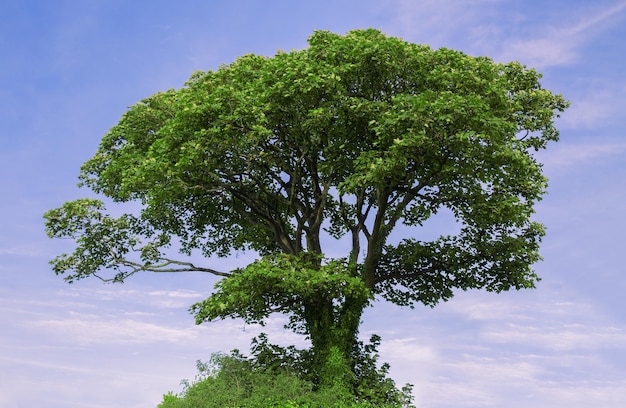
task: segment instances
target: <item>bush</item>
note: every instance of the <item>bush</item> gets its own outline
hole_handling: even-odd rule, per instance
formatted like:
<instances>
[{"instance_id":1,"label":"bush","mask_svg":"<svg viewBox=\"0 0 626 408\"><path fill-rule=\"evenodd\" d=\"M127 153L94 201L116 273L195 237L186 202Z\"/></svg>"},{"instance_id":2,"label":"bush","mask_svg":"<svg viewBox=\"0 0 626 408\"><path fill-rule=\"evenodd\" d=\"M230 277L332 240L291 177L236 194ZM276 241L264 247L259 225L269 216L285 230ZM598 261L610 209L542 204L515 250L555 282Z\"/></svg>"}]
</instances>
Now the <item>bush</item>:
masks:
<instances>
[{"instance_id":1,"label":"bush","mask_svg":"<svg viewBox=\"0 0 626 408\"><path fill-rule=\"evenodd\" d=\"M251 359L234 350L228 355L215 352L207 363L197 362L198 374L193 382L183 381L184 388L180 395L171 393L165 394L158 408L203 408L207 407L246 408L367 408L372 407L395 408L412 408L411 386L407 384L401 391L396 387L394 381L387 377L389 365L384 363L381 368L377 368L379 337L373 336L369 345L364 345L361 341L354 350L354 379L352 389L330 388L318 388L315 382L310 376L307 364L310 359L307 350L298 350L293 347L285 348L268 343L265 334L253 339Z\"/></svg>"}]
</instances>

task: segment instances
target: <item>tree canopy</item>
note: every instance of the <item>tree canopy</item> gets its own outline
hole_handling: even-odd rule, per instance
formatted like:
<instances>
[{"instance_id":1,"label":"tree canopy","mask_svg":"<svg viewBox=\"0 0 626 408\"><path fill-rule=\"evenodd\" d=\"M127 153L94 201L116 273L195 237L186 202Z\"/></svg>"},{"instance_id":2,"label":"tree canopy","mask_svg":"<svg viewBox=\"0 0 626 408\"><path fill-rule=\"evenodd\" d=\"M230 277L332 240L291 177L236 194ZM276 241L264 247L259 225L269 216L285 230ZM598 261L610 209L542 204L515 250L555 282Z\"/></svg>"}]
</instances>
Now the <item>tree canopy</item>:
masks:
<instances>
[{"instance_id":1,"label":"tree canopy","mask_svg":"<svg viewBox=\"0 0 626 408\"><path fill-rule=\"evenodd\" d=\"M456 289L483 289L495 292L533 287L538 279L531 266L540 259L539 246L545 228L532 219L534 206L546 191L546 179L533 153L559 138L553 120L569 103L541 86L539 73L518 63L496 63L487 57L472 57L461 52L413 44L369 28L340 35L324 31L314 32L306 49L268 56L246 55L213 71L195 72L183 88L157 93L131 107L103 138L97 153L81 167L80 183L115 202L140 202L141 212L114 217L107 215L102 200L77 199L45 214L48 235L76 239L76 250L52 260L53 270L71 282L91 276L121 282L138 272L203 271L223 276L210 298L191 306L198 323L226 317L239 317L251 322L263 322L273 311L289 314L292 328L309 336L321 366L332 360L333 353L346 358L355 342L362 312L375 295L401 306L433 305L451 298ZM243 268L224 272L165 255L173 243L183 256L198 251L206 257L231 255L234 251L252 251L260 259ZM425 221L443 211L453 214L459 233L426 240L419 238ZM329 248L346 248L342 257L329 257ZM404 237L391 240L391 232L400 230Z\"/></svg>"}]
</instances>

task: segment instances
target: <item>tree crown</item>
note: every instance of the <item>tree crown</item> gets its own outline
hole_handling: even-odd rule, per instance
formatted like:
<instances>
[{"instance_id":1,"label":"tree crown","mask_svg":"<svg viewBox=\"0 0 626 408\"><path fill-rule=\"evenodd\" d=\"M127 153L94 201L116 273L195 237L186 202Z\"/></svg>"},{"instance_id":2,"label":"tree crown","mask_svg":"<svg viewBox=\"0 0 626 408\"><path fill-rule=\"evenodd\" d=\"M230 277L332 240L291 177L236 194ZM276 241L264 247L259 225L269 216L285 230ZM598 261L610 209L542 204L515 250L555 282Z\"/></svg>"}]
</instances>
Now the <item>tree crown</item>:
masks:
<instances>
[{"instance_id":1,"label":"tree crown","mask_svg":"<svg viewBox=\"0 0 626 408\"><path fill-rule=\"evenodd\" d=\"M198 270L225 275L230 274L167 258L164 251L175 236L184 255L198 249L205 255L227 256L234 250L252 250L267 258L263 267L256 263L237 272L260 276L268 291L294 291L301 276L286 274L273 286L261 277L285 265L278 253L286 254L305 276L320 270L316 288L304 290L289 308L292 312L313 293L322 293L338 275L360 279L364 288L402 306L420 302L431 306L452 296L454 288L483 288L494 291L532 287L537 279L530 266L540 258L538 250L544 227L531 220L534 205L546 191L546 179L532 153L559 139L552 119L567 107L567 101L540 86L540 74L515 62L502 64L447 49L434 49L389 37L373 29L353 31L343 36L320 30L311 35L307 49L266 57L247 55L214 71L195 73L183 88L158 93L131 107L103 139L95 156L81 167L81 183L117 202L141 201L140 215L106 216L101 201L86 199L74 201L46 214L48 235L74 237L78 244L75 253L54 259L54 269L71 281L98 274L103 269L116 269L114 280L121 281L141 270L160 272ZM285 298L267 295L262 304L250 303L246 310L238 299L201 304L197 311L208 319L248 310L252 320L285 306ZM415 233L426 220L445 209L452 213L460 225L458 234L422 242ZM351 238L339 274L321 267L326 244L345 236ZM409 236L393 244L388 237L400 225L406 225ZM356 290L349 279L335 295L344 297L346 288Z\"/></svg>"}]
</instances>

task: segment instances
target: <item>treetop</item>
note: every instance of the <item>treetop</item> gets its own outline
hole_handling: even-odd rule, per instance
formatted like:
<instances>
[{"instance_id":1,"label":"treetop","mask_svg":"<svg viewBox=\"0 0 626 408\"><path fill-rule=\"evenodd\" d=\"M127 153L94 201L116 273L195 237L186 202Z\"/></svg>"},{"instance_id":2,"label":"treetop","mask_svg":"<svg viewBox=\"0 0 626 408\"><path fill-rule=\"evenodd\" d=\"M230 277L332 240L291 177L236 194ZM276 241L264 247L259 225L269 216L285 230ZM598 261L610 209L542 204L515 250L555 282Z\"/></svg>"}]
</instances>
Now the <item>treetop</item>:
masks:
<instances>
[{"instance_id":1,"label":"treetop","mask_svg":"<svg viewBox=\"0 0 626 408\"><path fill-rule=\"evenodd\" d=\"M304 253L325 254L332 241L348 235L351 239L345 258L353 276L362 277L365 286L397 303L410 305L417 301L432 305L452 295L452 288L485 288L496 291L533 286L537 278L530 266L539 259L538 247L544 228L531 219L534 205L546 191L546 179L532 153L559 139L552 120L569 105L562 97L540 87L540 74L516 62L496 63L487 57L473 57L457 51L413 44L372 29L349 31L345 36L317 30L309 39L309 48L268 57L246 55L213 71L195 72L183 88L157 93L131 107L103 138L97 153L80 169L81 184L118 202L140 201L142 214L114 221L102 214L101 204L84 201L46 213L49 235L77 238L77 252L54 260L57 274L74 271L67 280L79 279L107 268L126 268L127 274L116 275L120 281L139 270L152 270L168 261L163 252L174 236L185 254L198 249L206 256L226 256L237 250L254 250L261 256L279 253L297 257ZM425 242L419 240L419 226L443 209L451 211L461 226L459 234ZM390 232L403 223L411 235L398 242L388 242ZM144 255L130 264L127 256L134 248ZM100 246L94 245L94 225L101 225ZM104 221L117 224L106 230Z\"/></svg>"}]
</instances>

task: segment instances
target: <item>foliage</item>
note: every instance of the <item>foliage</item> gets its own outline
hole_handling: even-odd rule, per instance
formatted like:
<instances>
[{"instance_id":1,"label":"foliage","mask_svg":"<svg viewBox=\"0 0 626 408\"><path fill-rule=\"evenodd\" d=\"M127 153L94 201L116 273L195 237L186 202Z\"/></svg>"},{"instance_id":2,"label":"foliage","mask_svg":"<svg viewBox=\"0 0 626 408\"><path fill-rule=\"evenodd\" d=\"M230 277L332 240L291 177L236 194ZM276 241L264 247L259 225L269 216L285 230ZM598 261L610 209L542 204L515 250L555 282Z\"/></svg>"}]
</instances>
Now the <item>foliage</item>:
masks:
<instances>
[{"instance_id":1,"label":"foliage","mask_svg":"<svg viewBox=\"0 0 626 408\"><path fill-rule=\"evenodd\" d=\"M411 386L407 384L402 390L396 389L394 381L386 377L389 366L385 364L380 368L376 367L379 337L373 336L371 343L364 346L362 342L355 352L355 360L359 367L354 381L355 393L349 390L341 389L341 385L321 390L315 388L314 384L307 375L307 369L302 367L309 361L305 356L309 350L297 350L292 347L285 348L267 343L267 336L263 334L253 340L252 355L249 359L235 350L229 355L214 353L208 362L197 361L198 374L193 383L183 380L184 389L179 396L172 393L165 394L159 408L210 407L282 407L289 408L344 407L366 408L370 407L411 408Z\"/></svg>"},{"instance_id":2,"label":"foliage","mask_svg":"<svg viewBox=\"0 0 626 408\"><path fill-rule=\"evenodd\" d=\"M268 371L256 370L249 361L236 352L231 355L214 354L208 363L197 362L200 373L193 384L188 384L180 397L176 398L166 397L160 407L265 407L279 406L284 402L294 401L300 396L311 392L310 385L300 381L296 376L285 371Z\"/></svg>"},{"instance_id":3,"label":"foliage","mask_svg":"<svg viewBox=\"0 0 626 408\"><path fill-rule=\"evenodd\" d=\"M81 167L80 183L116 202L141 202L141 212L114 217L107 215L101 200L77 199L45 214L47 233L52 237L76 239L76 250L53 259L53 269L70 283L91 276L119 283L139 272L203 271L225 277L208 299L191 306L198 323L231 316L262 323L273 311L288 314L291 328L312 340L311 359L315 385L324 388L349 383L354 369L353 352L363 311L375 295L401 306L434 305L451 298L456 290L483 289L494 292L534 287L538 279L531 266L538 261L543 226L532 219L534 206L546 191L547 182L533 154L559 138L553 119L569 105L562 97L540 87L540 74L515 62L502 64L485 57L472 57L457 51L412 44L370 29L353 31L343 36L319 30L309 38L309 48L268 57L247 55L214 71L195 73L183 88L158 93L131 107L102 140L97 153ZM261 258L241 270L219 271L169 257L173 241L183 255L228 256L234 251L251 251ZM459 233L442 235L433 240L418 239L425 222L443 211L454 215ZM346 248L341 256L330 258L328 249ZM403 237L391 236L402 226Z\"/></svg>"},{"instance_id":4,"label":"foliage","mask_svg":"<svg viewBox=\"0 0 626 408\"><path fill-rule=\"evenodd\" d=\"M310 254L304 254L296 257L283 254L277 254L264 257L237 271L228 279L216 283L214 295L201 302L193 305L191 309L194 313L198 323L231 316L243 318L246 323L262 323L273 312L282 312L290 315L292 328L297 331L300 323L305 320L305 305L319 299L332 299L336 301L333 309L334 315L339 312L338 307L348 298L359 298L366 301L370 295L359 278L350 274L348 266L344 260L332 260L321 265L321 260Z\"/></svg>"}]
</instances>

